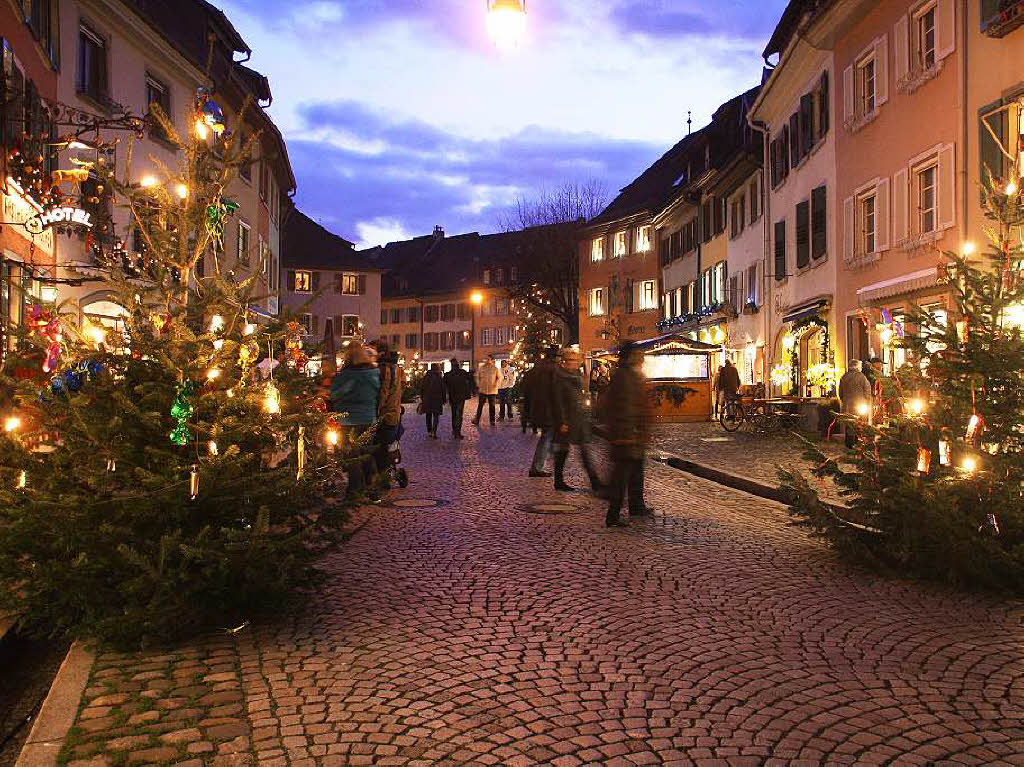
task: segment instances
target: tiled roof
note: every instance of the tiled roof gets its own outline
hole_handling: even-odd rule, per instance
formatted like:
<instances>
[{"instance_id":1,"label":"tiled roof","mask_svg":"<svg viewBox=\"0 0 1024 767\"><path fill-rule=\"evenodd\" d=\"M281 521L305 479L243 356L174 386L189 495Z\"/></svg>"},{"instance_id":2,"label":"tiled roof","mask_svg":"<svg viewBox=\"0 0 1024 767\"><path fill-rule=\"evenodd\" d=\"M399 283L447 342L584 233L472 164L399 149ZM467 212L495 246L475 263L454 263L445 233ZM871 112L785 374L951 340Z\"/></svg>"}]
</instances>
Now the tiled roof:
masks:
<instances>
[{"instance_id":1,"label":"tiled roof","mask_svg":"<svg viewBox=\"0 0 1024 767\"><path fill-rule=\"evenodd\" d=\"M668 151L636 179L622 190L607 208L589 222L587 226L598 226L639 214L655 214L686 190L690 182L694 181L708 169L705 165L706 151L709 144L711 149L711 168L721 167L728 162L750 137L745 114L755 98L761 86L757 86L720 106L707 126L685 137Z\"/></svg>"},{"instance_id":2,"label":"tiled roof","mask_svg":"<svg viewBox=\"0 0 1024 767\"><path fill-rule=\"evenodd\" d=\"M362 271L378 271L380 267L354 250L352 243L326 229L295 208L286 218L282 232L282 249L281 260L282 266L295 268L328 269L346 269Z\"/></svg>"}]
</instances>

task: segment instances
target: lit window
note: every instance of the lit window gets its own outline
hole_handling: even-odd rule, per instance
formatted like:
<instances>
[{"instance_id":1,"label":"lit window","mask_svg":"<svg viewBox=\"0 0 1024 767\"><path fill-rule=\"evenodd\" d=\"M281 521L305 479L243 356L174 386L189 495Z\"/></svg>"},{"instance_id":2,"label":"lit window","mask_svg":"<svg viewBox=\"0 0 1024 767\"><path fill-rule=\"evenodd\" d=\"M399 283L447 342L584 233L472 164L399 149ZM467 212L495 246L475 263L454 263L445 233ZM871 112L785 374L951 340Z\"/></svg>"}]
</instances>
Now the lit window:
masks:
<instances>
[{"instance_id":1,"label":"lit window","mask_svg":"<svg viewBox=\"0 0 1024 767\"><path fill-rule=\"evenodd\" d=\"M597 238L592 241L591 259L594 263L602 261L604 258L604 239L603 237Z\"/></svg>"},{"instance_id":2,"label":"lit window","mask_svg":"<svg viewBox=\"0 0 1024 767\"><path fill-rule=\"evenodd\" d=\"M483 282L486 286L491 284L491 273L489 269L485 269L483 272Z\"/></svg>"},{"instance_id":3,"label":"lit window","mask_svg":"<svg viewBox=\"0 0 1024 767\"><path fill-rule=\"evenodd\" d=\"M638 227L636 233L636 251L639 253L651 252L651 226L647 225Z\"/></svg>"},{"instance_id":4,"label":"lit window","mask_svg":"<svg viewBox=\"0 0 1024 767\"><path fill-rule=\"evenodd\" d=\"M653 310L658 308L656 293L656 281L652 280L647 280L638 284L638 311L644 311Z\"/></svg>"},{"instance_id":5,"label":"lit window","mask_svg":"<svg viewBox=\"0 0 1024 767\"><path fill-rule=\"evenodd\" d=\"M357 274L342 273L341 278L341 293L344 295L359 295L359 280Z\"/></svg>"},{"instance_id":6,"label":"lit window","mask_svg":"<svg viewBox=\"0 0 1024 767\"><path fill-rule=\"evenodd\" d=\"M918 215L917 219L920 234L933 232L936 228L936 202L937 198L936 189L936 165L932 164L915 171L917 189Z\"/></svg>"},{"instance_id":7,"label":"lit window","mask_svg":"<svg viewBox=\"0 0 1024 767\"><path fill-rule=\"evenodd\" d=\"M604 296L604 288L595 288L590 291L590 298L589 313L593 316L605 315Z\"/></svg>"},{"instance_id":8,"label":"lit window","mask_svg":"<svg viewBox=\"0 0 1024 767\"><path fill-rule=\"evenodd\" d=\"M614 245L614 257L622 257L626 255L627 251L627 231L622 231L615 234Z\"/></svg>"},{"instance_id":9,"label":"lit window","mask_svg":"<svg viewBox=\"0 0 1024 767\"><path fill-rule=\"evenodd\" d=\"M312 292L312 273L308 271L296 271L293 289L294 292Z\"/></svg>"},{"instance_id":10,"label":"lit window","mask_svg":"<svg viewBox=\"0 0 1024 767\"><path fill-rule=\"evenodd\" d=\"M342 318L342 323L341 330L343 336L352 337L357 336L359 332L359 317L356 315L344 315Z\"/></svg>"},{"instance_id":11,"label":"lit window","mask_svg":"<svg viewBox=\"0 0 1024 767\"><path fill-rule=\"evenodd\" d=\"M237 255L238 263L247 265L250 246L250 229L249 225L239 221L238 226Z\"/></svg>"},{"instance_id":12,"label":"lit window","mask_svg":"<svg viewBox=\"0 0 1024 767\"><path fill-rule=\"evenodd\" d=\"M873 192L858 198L858 237L857 246L859 255L874 253L876 244L876 196Z\"/></svg>"},{"instance_id":13,"label":"lit window","mask_svg":"<svg viewBox=\"0 0 1024 767\"><path fill-rule=\"evenodd\" d=\"M301 324L306 335L312 334L314 330L314 319L313 315L308 313L299 315L300 324Z\"/></svg>"}]
</instances>

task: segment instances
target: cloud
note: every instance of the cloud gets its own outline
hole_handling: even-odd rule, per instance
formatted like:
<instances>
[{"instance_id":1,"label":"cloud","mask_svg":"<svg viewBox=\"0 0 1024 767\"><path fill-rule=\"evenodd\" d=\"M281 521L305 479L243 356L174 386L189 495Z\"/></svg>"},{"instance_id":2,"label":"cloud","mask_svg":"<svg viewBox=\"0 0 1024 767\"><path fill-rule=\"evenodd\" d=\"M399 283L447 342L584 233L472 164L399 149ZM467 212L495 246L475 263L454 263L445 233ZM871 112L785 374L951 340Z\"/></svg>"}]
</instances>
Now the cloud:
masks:
<instances>
[{"instance_id":1,"label":"cloud","mask_svg":"<svg viewBox=\"0 0 1024 767\"><path fill-rule=\"evenodd\" d=\"M728 38L751 39L766 43L786 3L785 0L718 0L711 4L704 0L617 0L609 11L609 18L621 31L657 38L705 37L712 36Z\"/></svg>"},{"instance_id":2,"label":"cloud","mask_svg":"<svg viewBox=\"0 0 1024 767\"><path fill-rule=\"evenodd\" d=\"M542 188L596 179L612 190L622 187L658 157L665 148L649 142L615 139L594 134L528 126L508 136L486 140L466 138L413 119L391 116L354 101L308 103L298 109L303 126L289 141L289 151L300 180L298 204L311 217L336 222L337 233L370 245L403 236L429 233L437 223L452 233L467 231L494 232L499 214L519 196L533 197Z\"/></svg>"}]
</instances>

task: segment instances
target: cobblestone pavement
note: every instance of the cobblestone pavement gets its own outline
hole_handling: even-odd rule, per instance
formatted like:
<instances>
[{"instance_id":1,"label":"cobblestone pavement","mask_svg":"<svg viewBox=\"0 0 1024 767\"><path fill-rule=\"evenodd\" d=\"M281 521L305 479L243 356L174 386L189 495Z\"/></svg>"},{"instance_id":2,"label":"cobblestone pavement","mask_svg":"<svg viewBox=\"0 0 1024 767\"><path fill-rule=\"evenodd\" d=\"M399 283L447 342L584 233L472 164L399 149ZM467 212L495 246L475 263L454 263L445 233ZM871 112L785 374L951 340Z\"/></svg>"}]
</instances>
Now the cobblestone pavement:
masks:
<instances>
[{"instance_id":1,"label":"cobblestone pavement","mask_svg":"<svg viewBox=\"0 0 1024 767\"><path fill-rule=\"evenodd\" d=\"M1020 605L908 583L882 580L840 564L819 544L787 525L783 508L660 465L648 469L648 499L658 513L623 530L605 530L601 505L586 494L554 494L550 481L525 477L532 438L511 427L468 431L465 442L427 440L417 425L404 445L413 484L371 515L359 534L325 560L332 583L299 613L163 656L101 656L79 727L107 718L106 728L128 723L118 707L155 692L146 711L154 728L192 708L189 734L152 736L178 752L146 753L152 741L112 749L101 726L93 734L94 764L187 760L219 764L248 758L262 765L550 764L829 763L1024 763L1024 612ZM213 728L242 722L247 733L220 738ZM106 679L127 699L104 700Z\"/></svg>"},{"instance_id":2,"label":"cobblestone pavement","mask_svg":"<svg viewBox=\"0 0 1024 767\"><path fill-rule=\"evenodd\" d=\"M653 450L660 451L737 475L743 476L772 487L779 486L778 467L802 469L810 482L819 489L823 498L842 504L842 499L831 480L822 481L810 475L813 464L802 457L806 446L800 439L789 433L783 432L769 438L758 436L744 430L729 434L717 422L705 423L660 424L655 429L652 442ZM815 444L828 455L838 457L845 453L840 439Z\"/></svg>"}]
</instances>

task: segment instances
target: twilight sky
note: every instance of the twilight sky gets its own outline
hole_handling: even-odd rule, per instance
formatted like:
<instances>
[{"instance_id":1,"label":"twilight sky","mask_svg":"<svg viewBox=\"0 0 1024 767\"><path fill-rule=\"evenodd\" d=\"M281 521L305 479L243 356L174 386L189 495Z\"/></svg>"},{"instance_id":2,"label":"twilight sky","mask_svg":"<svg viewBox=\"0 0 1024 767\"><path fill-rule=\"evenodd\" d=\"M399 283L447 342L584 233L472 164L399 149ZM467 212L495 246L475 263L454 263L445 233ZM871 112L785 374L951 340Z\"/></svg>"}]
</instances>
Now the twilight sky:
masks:
<instances>
[{"instance_id":1,"label":"twilight sky","mask_svg":"<svg viewBox=\"0 0 1024 767\"><path fill-rule=\"evenodd\" d=\"M601 180L611 197L685 134L686 111L692 109L695 129L706 123L718 105L760 81L761 52L785 4L784 0L528 0L528 33L523 45L511 53L494 49L485 31L486 0L216 0L254 51L250 65L268 75L275 97L269 112L284 133L298 181L297 205L327 228L365 247L430 232L437 223L450 233L495 231L499 214L516 198L570 181Z\"/></svg>"}]
</instances>

